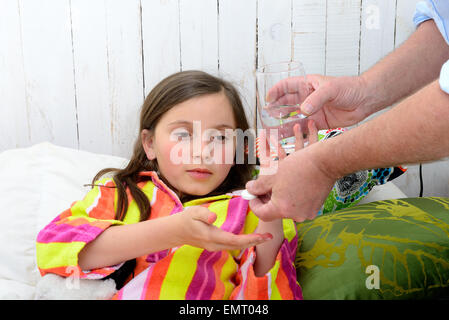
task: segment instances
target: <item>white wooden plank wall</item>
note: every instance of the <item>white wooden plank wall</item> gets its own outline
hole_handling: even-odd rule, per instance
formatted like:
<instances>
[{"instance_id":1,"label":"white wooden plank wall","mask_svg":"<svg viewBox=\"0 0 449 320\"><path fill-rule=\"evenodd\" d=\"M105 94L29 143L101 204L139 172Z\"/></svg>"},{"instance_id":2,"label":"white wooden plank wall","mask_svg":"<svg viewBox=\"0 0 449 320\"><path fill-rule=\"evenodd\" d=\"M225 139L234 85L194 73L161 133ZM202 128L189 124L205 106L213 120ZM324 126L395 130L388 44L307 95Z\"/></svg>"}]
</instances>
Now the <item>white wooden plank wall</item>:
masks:
<instances>
[{"instance_id":1,"label":"white wooden plank wall","mask_svg":"<svg viewBox=\"0 0 449 320\"><path fill-rule=\"evenodd\" d=\"M241 93L249 120L253 124L255 100L255 85L254 72L258 65L293 59L302 61L307 73L318 73L336 76L361 74L408 38L414 29L412 18L417 0L154 0L0 0L0 152L7 149L28 146L44 141L89 151L129 157L137 131L139 110L144 99L154 85L164 77L179 70L200 69L232 81ZM449 196L449 161L423 165L425 195ZM409 196L417 196L419 191L418 166L411 166L408 173L395 182Z\"/></svg>"}]
</instances>

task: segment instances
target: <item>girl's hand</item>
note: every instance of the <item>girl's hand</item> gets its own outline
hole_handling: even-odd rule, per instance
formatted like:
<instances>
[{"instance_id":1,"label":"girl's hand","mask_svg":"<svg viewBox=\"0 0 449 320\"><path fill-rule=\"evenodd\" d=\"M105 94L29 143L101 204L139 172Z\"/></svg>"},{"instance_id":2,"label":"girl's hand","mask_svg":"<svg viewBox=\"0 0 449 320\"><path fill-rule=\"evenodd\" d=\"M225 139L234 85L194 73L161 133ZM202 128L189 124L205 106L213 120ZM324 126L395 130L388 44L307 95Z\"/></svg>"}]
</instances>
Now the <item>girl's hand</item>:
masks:
<instances>
[{"instance_id":1,"label":"girl's hand","mask_svg":"<svg viewBox=\"0 0 449 320\"><path fill-rule=\"evenodd\" d=\"M301 128L298 123L294 128L296 142L295 143L295 151L288 156L284 152L278 141L271 141L272 146L278 144L277 153L280 161L274 161L279 163L275 171L269 175L260 175L257 180L248 182L246 186L247 190L252 194L257 195L257 198L250 201L250 206L253 212L261 219L265 221L270 221L277 218L286 217L293 218L288 213L292 211L292 207L281 206L282 202L277 199L272 197L273 191L277 192L277 198L280 195L290 199L297 195L299 188L292 189L291 186L296 184L294 182L295 177L292 173L302 169L305 173L312 174L312 169L316 171L316 166L308 161L298 161L293 159L301 156L309 148L304 148L304 140ZM309 130L308 141L309 145L315 144L318 140L318 130L313 120L308 119L308 132ZM270 157L269 152L260 155L261 171L268 165L273 165L273 161L269 161ZM315 216L294 217L296 221L300 222L306 219L311 219ZM259 141L266 141L267 147L269 151L269 143L263 135ZM311 169L304 169L307 165L311 165ZM310 211L317 213L319 209L313 210ZM277 188L273 190L275 184ZM289 202L294 204L294 200ZM307 178L303 181L309 181ZM330 184L332 189L333 183ZM278 191L279 187L282 190Z\"/></svg>"},{"instance_id":2,"label":"girl's hand","mask_svg":"<svg viewBox=\"0 0 449 320\"><path fill-rule=\"evenodd\" d=\"M304 148L307 141L309 145L316 143L318 140L318 130L314 121L311 119L307 121L307 131L303 131L299 123L294 125L293 129L295 137L295 151L297 151ZM260 159L261 167L265 167L271 164L270 144L266 136L262 130L259 137L259 143L265 143L265 148L261 150L266 152L259 155ZM287 156L279 141L273 140L273 136L270 136L271 141L271 145L277 146L276 154L278 155L279 160L284 160ZM308 132L306 142L304 136L304 132Z\"/></svg>"},{"instance_id":3,"label":"girl's hand","mask_svg":"<svg viewBox=\"0 0 449 320\"><path fill-rule=\"evenodd\" d=\"M271 239L271 234L253 234L237 235L220 229L212 224L217 218L216 214L204 207L198 206L186 208L183 212L176 214L177 220L176 219L178 233L177 236L180 244L185 244L197 247L203 248L209 251L234 250L240 250L257 245Z\"/></svg>"}]
</instances>

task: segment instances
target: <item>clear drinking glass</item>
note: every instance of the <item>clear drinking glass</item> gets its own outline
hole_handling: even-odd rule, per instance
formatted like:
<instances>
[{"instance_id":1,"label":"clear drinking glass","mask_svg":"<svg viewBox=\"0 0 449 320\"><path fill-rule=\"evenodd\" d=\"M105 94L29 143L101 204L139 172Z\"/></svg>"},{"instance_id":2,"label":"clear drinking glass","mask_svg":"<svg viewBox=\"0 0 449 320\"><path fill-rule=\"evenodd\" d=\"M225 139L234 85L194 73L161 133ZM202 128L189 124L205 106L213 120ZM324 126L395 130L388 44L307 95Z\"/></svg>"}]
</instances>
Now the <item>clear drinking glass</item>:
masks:
<instances>
[{"instance_id":1,"label":"clear drinking glass","mask_svg":"<svg viewBox=\"0 0 449 320\"><path fill-rule=\"evenodd\" d=\"M256 71L256 81L257 111L262 128L266 130L266 137L270 134L270 129L278 129L278 139L285 152L289 154L294 151L294 146L295 140L293 128L295 124L299 123L304 131L307 127L305 117L298 109L308 94L308 87L306 81L306 75L302 64L297 61L291 61L265 65L260 67ZM276 85L277 94L283 97L280 101L268 103L266 100L268 92ZM291 77L299 77L295 80L305 80L287 83L286 81L281 81Z\"/></svg>"}]
</instances>

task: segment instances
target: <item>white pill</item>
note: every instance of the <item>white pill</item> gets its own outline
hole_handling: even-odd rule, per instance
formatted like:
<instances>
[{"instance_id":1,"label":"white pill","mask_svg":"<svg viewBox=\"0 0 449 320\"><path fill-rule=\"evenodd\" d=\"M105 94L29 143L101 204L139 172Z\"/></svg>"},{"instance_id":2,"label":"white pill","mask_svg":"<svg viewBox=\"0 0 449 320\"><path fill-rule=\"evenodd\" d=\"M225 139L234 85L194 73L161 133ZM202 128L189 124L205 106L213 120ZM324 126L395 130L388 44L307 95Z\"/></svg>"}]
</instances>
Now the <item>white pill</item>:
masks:
<instances>
[{"instance_id":1,"label":"white pill","mask_svg":"<svg viewBox=\"0 0 449 320\"><path fill-rule=\"evenodd\" d=\"M257 198L258 197L250 193L249 193L246 189L242 191L241 196L243 199L248 200L252 200Z\"/></svg>"}]
</instances>

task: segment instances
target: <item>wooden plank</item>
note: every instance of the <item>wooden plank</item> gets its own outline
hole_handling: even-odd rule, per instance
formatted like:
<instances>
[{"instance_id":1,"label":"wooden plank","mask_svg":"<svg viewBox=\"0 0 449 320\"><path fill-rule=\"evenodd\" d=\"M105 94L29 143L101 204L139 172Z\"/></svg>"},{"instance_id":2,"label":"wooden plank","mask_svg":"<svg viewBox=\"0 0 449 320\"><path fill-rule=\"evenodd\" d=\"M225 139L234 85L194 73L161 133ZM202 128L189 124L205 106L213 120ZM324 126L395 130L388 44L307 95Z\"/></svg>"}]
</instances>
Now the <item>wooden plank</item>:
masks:
<instances>
[{"instance_id":1,"label":"wooden plank","mask_svg":"<svg viewBox=\"0 0 449 320\"><path fill-rule=\"evenodd\" d=\"M138 134L140 109L144 99L142 53L141 20L140 0L133 0L123 1L116 0L105 2L106 6L108 62L109 86L109 108L111 113L112 154L124 157L130 157L132 153L133 144L136 139Z\"/></svg>"},{"instance_id":2,"label":"wooden plank","mask_svg":"<svg viewBox=\"0 0 449 320\"><path fill-rule=\"evenodd\" d=\"M421 0L397 0L396 21L395 48L401 44L414 32L415 28L413 21L413 17L416 9L416 4Z\"/></svg>"},{"instance_id":3,"label":"wooden plank","mask_svg":"<svg viewBox=\"0 0 449 320\"><path fill-rule=\"evenodd\" d=\"M441 197L449 197L449 159L443 160L423 164L422 168L423 180L423 196L426 197L430 196ZM408 197L418 197L420 190L419 165L409 165L406 173L393 181L395 185L399 187Z\"/></svg>"},{"instance_id":4,"label":"wooden plank","mask_svg":"<svg viewBox=\"0 0 449 320\"><path fill-rule=\"evenodd\" d=\"M257 50L258 54L258 66L291 60L293 55L292 44L292 5L291 0L281 0L277 1L267 0L258 0L258 35L257 42L258 46Z\"/></svg>"},{"instance_id":5,"label":"wooden plank","mask_svg":"<svg viewBox=\"0 0 449 320\"><path fill-rule=\"evenodd\" d=\"M182 70L196 69L204 71L214 75L218 75L218 28L217 23L218 19L217 6L217 1L203 0L180 0L180 31L181 53L181 60Z\"/></svg>"},{"instance_id":6,"label":"wooden plank","mask_svg":"<svg viewBox=\"0 0 449 320\"><path fill-rule=\"evenodd\" d=\"M29 122L28 111L26 100L25 79L23 66L23 62L20 15L18 2L14 1L0 1L0 138L0 152L7 149L28 146L30 142Z\"/></svg>"},{"instance_id":7,"label":"wooden plank","mask_svg":"<svg viewBox=\"0 0 449 320\"><path fill-rule=\"evenodd\" d=\"M281 0L277 1L263 0L259 0L257 8L257 67L280 62L291 61L293 56L292 35L292 5L291 0ZM261 129L260 117L257 117L256 127Z\"/></svg>"},{"instance_id":8,"label":"wooden plank","mask_svg":"<svg viewBox=\"0 0 449 320\"><path fill-rule=\"evenodd\" d=\"M254 127L255 111L255 75L256 53L256 46L257 0L220 0L219 7L219 76L234 84L239 91L244 105L247 118L249 122L250 126Z\"/></svg>"},{"instance_id":9,"label":"wooden plank","mask_svg":"<svg viewBox=\"0 0 449 320\"><path fill-rule=\"evenodd\" d=\"M93 152L108 154L113 153L111 127L112 115L109 108L110 104L108 61L107 26L105 2L101 1L79 0L71 0L71 11L73 38L73 45L76 91L78 116L79 142L80 149Z\"/></svg>"},{"instance_id":10,"label":"wooden plank","mask_svg":"<svg viewBox=\"0 0 449 320\"><path fill-rule=\"evenodd\" d=\"M325 74L326 48L326 15L327 9L326 0L294 0L292 13L293 21L293 30L294 34L293 45L294 47L293 60L300 61L304 66L306 73L311 74Z\"/></svg>"},{"instance_id":11,"label":"wooden plank","mask_svg":"<svg viewBox=\"0 0 449 320\"><path fill-rule=\"evenodd\" d=\"M423 164L423 195L426 196L449 197L449 158L446 158L446 160L437 161L432 163Z\"/></svg>"},{"instance_id":12,"label":"wooden plank","mask_svg":"<svg viewBox=\"0 0 449 320\"><path fill-rule=\"evenodd\" d=\"M396 4L396 0L389 1L381 0L364 0L362 4L362 24L360 46L360 72L362 73L372 66L389 53L394 50L395 34Z\"/></svg>"},{"instance_id":13,"label":"wooden plank","mask_svg":"<svg viewBox=\"0 0 449 320\"><path fill-rule=\"evenodd\" d=\"M358 75L359 71L359 49L360 29L361 7L361 0L337 0L333 1L328 1L327 8L326 67L326 74L333 76Z\"/></svg>"},{"instance_id":14,"label":"wooden plank","mask_svg":"<svg viewBox=\"0 0 449 320\"><path fill-rule=\"evenodd\" d=\"M143 42L145 90L145 96L159 82L168 75L180 71L180 45L179 4L179 0L153 1L142 1L142 20Z\"/></svg>"},{"instance_id":15,"label":"wooden plank","mask_svg":"<svg viewBox=\"0 0 449 320\"><path fill-rule=\"evenodd\" d=\"M62 146L78 148L76 113L71 33L70 24L70 10L69 1L53 0L40 1L28 0L19 1L20 6L24 67L26 83L27 103L29 108L30 126L30 140L32 144L44 141L48 141Z\"/></svg>"}]
</instances>

